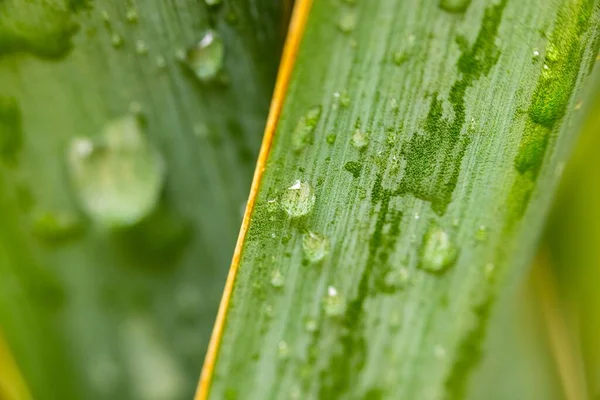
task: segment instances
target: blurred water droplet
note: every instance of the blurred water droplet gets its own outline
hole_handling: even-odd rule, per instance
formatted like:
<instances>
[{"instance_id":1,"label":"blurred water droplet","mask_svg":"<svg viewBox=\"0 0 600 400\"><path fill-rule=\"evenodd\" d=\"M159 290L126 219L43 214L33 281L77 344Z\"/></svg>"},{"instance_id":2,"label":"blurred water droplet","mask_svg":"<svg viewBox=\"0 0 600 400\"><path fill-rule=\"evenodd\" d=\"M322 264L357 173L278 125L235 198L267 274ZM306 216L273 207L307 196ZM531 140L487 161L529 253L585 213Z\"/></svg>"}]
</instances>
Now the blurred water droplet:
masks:
<instances>
[{"instance_id":1,"label":"blurred water droplet","mask_svg":"<svg viewBox=\"0 0 600 400\"><path fill-rule=\"evenodd\" d=\"M338 27L343 33L348 34L352 32L355 29L357 21L357 14L355 10L351 9L344 9L341 13L338 22Z\"/></svg>"},{"instance_id":2,"label":"blurred water droplet","mask_svg":"<svg viewBox=\"0 0 600 400\"><path fill-rule=\"evenodd\" d=\"M338 293L337 289L333 286L329 286L327 290L327 294L323 301L323 308L326 315L332 317L336 317L340 316L344 313L346 305L344 297Z\"/></svg>"},{"instance_id":3,"label":"blurred water droplet","mask_svg":"<svg viewBox=\"0 0 600 400\"><path fill-rule=\"evenodd\" d=\"M126 352L125 360L128 364L128 370L134 392L137 398L143 400L163 400L180 398L186 386L186 380L180 366L164 340L161 339L159 333L149 319L142 317L133 317L123 325L123 348Z\"/></svg>"},{"instance_id":4,"label":"blurred water droplet","mask_svg":"<svg viewBox=\"0 0 600 400\"><path fill-rule=\"evenodd\" d=\"M280 359L285 359L289 357L290 350L288 344L284 341L283 340L278 343L277 350L277 354Z\"/></svg>"},{"instance_id":5,"label":"blurred water droplet","mask_svg":"<svg viewBox=\"0 0 600 400\"><path fill-rule=\"evenodd\" d=\"M335 143L336 137L336 135L334 134L328 134L326 138L327 143L331 145Z\"/></svg>"},{"instance_id":6,"label":"blurred water droplet","mask_svg":"<svg viewBox=\"0 0 600 400\"><path fill-rule=\"evenodd\" d=\"M308 232L303 235L302 241L302 245L305 257L309 261L313 263L317 263L325 258L329 252L329 240L324 236L314 232Z\"/></svg>"},{"instance_id":7,"label":"blurred water droplet","mask_svg":"<svg viewBox=\"0 0 600 400\"><path fill-rule=\"evenodd\" d=\"M224 56L225 52L224 45L219 35L214 30L208 30L197 44L189 48L185 53L184 59L188 66L200 80L205 82L213 80L221 70L223 66Z\"/></svg>"},{"instance_id":8,"label":"blurred water droplet","mask_svg":"<svg viewBox=\"0 0 600 400\"><path fill-rule=\"evenodd\" d=\"M458 251L449 234L444 230L433 224L425 235L421 250L421 258L420 267L427 271L437 273L444 271L455 263L458 253Z\"/></svg>"},{"instance_id":9,"label":"blurred water droplet","mask_svg":"<svg viewBox=\"0 0 600 400\"><path fill-rule=\"evenodd\" d=\"M93 388L98 392L107 395L113 393L117 386L122 373L120 368L116 361L108 353L101 353L93 358L88 367L88 374L89 380Z\"/></svg>"},{"instance_id":10,"label":"blurred water droplet","mask_svg":"<svg viewBox=\"0 0 600 400\"><path fill-rule=\"evenodd\" d=\"M363 132L359 129L356 129L353 134L351 140L353 146L359 149L363 149L367 146L369 142L369 138L367 134Z\"/></svg>"},{"instance_id":11,"label":"blurred water droplet","mask_svg":"<svg viewBox=\"0 0 600 400\"><path fill-rule=\"evenodd\" d=\"M488 232L486 226L482 225L480 225L475 235L477 241L484 241L486 240L488 236Z\"/></svg>"},{"instance_id":12,"label":"blurred water droplet","mask_svg":"<svg viewBox=\"0 0 600 400\"><path fill-rule=\"evenodd\" d=\"M139 55L145 55L147 54L149 49L148 48L147 44L142 40L137 40L136 43L136 53Z\"/></svg>"},{"instance_id":13,"label":"blurred water droplet","mask_svg":"<svg viewBox=\"0 0 600 400\"><path fill-rule=\"evenodd\" d=\"M123 42L123 40L122 36L116 33L112 33L111 38L110 38L112 46L116 48L122 46Z\"/></svg>"},{"instance_id":14,"label":"blurred water droplet","mask_svg":"<svg viewBox=\"0 0 600 400\"><path fill-rule=\"evenodd\" d=\"M162 158L146 137L137 118L130 115L109 122L105 127L100 138L94 141L86 138L76 138L72 140L67 156L70 175L74 188L83 208L93 220L103 225L116 227L133 225L141 220L153 210L157 203L165 179L165 170Z\"/></svg>"},{"instance_id":15,"label":"blurred water droplet","mask_svg":"<svg viewBox=\"0 0 600 400\"><path fill-rule=\"evenodd\" d=\"M139 18L138 13L136 9L132 7L128 7L126 11L126 20L131 23L137 23Z\"/></svg>"},{"instance_id":16,"label":"blurred water droplet","mask_svg":"<svg viewBox=\"0 0 600 400\"><path fill-rule=\"evenodd\" d=\"M283 277L282 273L277 269L272 272L270 281L271 285L275 288L280 288L284 286L285 280L284 275Z\"/></svg>"},{"instance_id":17,"label":"blurred water droplet","mask_svg":"<svg viewBox=\"0 0 600 400\"><path fill-rule=\"evenodd\" d=\"M308 318L305 320L304 327L306 331L311 333L316 332L318 328L318 324L315 318Z\"/></svg>"},{"instance_id":18,"label":"blurred water droplet","mask_svg":"<svg viewBox=\"0 0 600 400\"><path fill-rule=\"evenodd\" d=\"M294 184L285 190L280 201L282 209L292 218L296 218L308 215L313 209L316 199L315 193L312 188L308 183L297 180Z\"/></svg>"},{"instance_id":19,"label":"blurred water droplet","mask_svg":"<svg viewBox=\"0 0 600 400\"><path fill-rule=\"evenodd\" d=\"M443 346L438 344L439 345L434 346L434 354L436 358L441 359L445 358L446 356L446 350Z\"/></svg>"},{"instance_id":20,"label":"blurred water droplet","mask_svg":"<svg viewBox=\"0 0 600 400\"><path fill-rule=\"evenodd\" d=\"M312 136L321 114L321 106L314 106L308 110L304 116L300 117L292 134L292 146L295 151L299 151L312 142Z\"/></svg>"},{"instance_id":21,"label":"blurred water droplet","mask_svg":"<svg viewBox=\"0 0 600 400\"><path fill-rule=\"evenodd\" d=\"M49 244L55 245L62 244L80 237L83 232L83 223L77 214L65 211L56 212L46 211L36 213L33 220L33 234L39 239Z\"/></svg>"},{"instance_id":22,"label":"blurred water droplet","mask_svg":"<svg viewBox=\"0 0 600 400\"><path fill-rule=\"evenodd\" d=\"M394 288L400 289L405 287L408 283L410 279L410 273L408 269L404 267L400 267L402 268L395 269L388 271L384 277L384 281L387 286Z\"/></svg>"},{"instance_id":23,"label":"blurred water droplet","mask_svg":"<svg viewBox=\"0 0 600 400\"><path fill-rule=\"evenodd\" d=\"M222 0L205 0L205 3L209 6L213 6L220 5L222 2Z\"/></svg>"},{"instance_id":24,"label":"blurred water droplet","mask_svg":"<svg viewBox=\"0 0 600 400\"><path fill-rule=\"evenodd\" d=\"M165 58L161 55L160 55L156 57L156 64L159 69L163 69L166 67L167 63Z\"/></svg>"}]
</instances>

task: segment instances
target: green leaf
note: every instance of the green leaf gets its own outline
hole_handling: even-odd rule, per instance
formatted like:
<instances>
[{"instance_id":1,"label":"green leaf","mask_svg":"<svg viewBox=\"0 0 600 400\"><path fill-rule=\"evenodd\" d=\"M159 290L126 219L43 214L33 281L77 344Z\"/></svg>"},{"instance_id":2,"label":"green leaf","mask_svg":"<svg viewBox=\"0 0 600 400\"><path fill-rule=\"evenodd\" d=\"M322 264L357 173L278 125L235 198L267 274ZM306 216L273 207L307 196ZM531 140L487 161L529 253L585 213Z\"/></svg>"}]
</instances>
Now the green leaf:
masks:
<instances>
[{"instance_id":1,"label":"green leaf","mask_svg":"<svg viewBox=\"0 0 600 400\"><path fill-rule=\"evenodd\" d=\"M231 256L268 109L286 23L284 2L232 0L216 4L197 0L165 1L3 0L0 5L0 328L35 399L184 399L192 396ZM196 53L209 31L219 36L219 52ZM185 61L189 50L195 55L194 62L202 72L202 80Z\"/></svg>"},{"instance_id":2,"label":"green leaf","mask_svg":"<svg viewBox=\"0 0 600 400\"><path fill-rule=\"evenodd\" d=\"M559 175L556 169L568 156L582 115L575 105L588 94L599 43L599 4L592 0L576 0L519 2L515 0L444 2L355 1L319 0L312 5L275 135L263 144L268 153L259 179L249 223L238 248L239 264L234 262L224 312L218 322L198 398L225 399L317 398L322 399L464 399L469 393L469 379L485 355L485 339L498 299L510 292L509 282L521 274L533 255ZM302 245L306 232L316 232L330 242L329 254L316 264L310 263ZM300 183L310 187L316 199L306 208L306 196L295 196L300 213L289 213L289 190ZM299 149L296 133L316 106L322 109L314 127L302 129L304 146ZM279 277L275 286L270 279L275 270Z\"/></svg>"}]
</instances>

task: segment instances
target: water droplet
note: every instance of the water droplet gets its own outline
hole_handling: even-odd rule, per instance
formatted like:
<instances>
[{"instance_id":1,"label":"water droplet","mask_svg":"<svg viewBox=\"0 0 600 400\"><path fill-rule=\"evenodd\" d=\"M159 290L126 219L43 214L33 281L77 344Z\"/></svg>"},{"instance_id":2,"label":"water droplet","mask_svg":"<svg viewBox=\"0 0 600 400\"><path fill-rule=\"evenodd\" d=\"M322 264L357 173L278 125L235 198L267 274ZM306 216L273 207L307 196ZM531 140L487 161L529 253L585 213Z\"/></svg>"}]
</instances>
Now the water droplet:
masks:
<instances>
[{"instance_id":1,"label":"water droplet","mask_svg":"<svg viewBox=\"0 0 600 400\"><path fill-rule=\"evenodd\" d=\"M213 6L220 5L222 2L222 0L205 0L205 3L209 6Z\"/></svg>"},{"instance_id":2,"label":"water droplet","mask_svg":"<svg viewBox=\"0 0 600 400\"><path fill-rule=\"evenodd\" d=\"M139 18L138 13L136 9L132 7L128 7L127 11L126 9L126 14L125 16L127 21L131 23L137 23Z\"/></svg>"},{"instance_id":3,"label":"water droplet","mask_svg":"<svg viewBox=\"0 0 600 400\"><path fill-rule=\"evenodd\" d=\"M533 57L536 58L540 56L540 53L537 49L533 51Z\"/></svg>"},{"instance_id":4,"label":"water droplet","mask_svg":"<svg viewBox=\"0 0 600 400\"><path fill-rule=\"evenodd\" d=\"M285 279L281 272L277 269L272 272L270 281L272 286L275 288L280 288L284 286L285 280Z\"/></svg>"},{"instance_id":5,"label":"water droplet","mask_svg":"<svg viewBox=\"0 0 600 400\"><path fill-rule=\"evenodd\" d=\"M545 70L549 70L549 66L546 64L545 63L543 67L544 69Z\"/></svg>"},{"instance_id":6,"label":"water droplet","mask_svg":"<svg viewBox=\"0 0 600 400\"><path fill-rule=\"evenodd\" d=\"M357 13L353 10L349 9L345 9L341 14L338 23L338 27L343 33L348 34L352 32L355 29L357 21Z\"/></svg>"},{"instance_id":7,"label":"water droplet","mask_svg":"<svg viewBox=\"0 0 600 400\"><path fill-rule=\"evenodd\" d=\"M331 317L336 317L340 316L344 313L346 305L344 297L338 293L337 289L333 286L329 286L327 290L327 294L324 299L323 303L323 307L325 314Z\"/></svg>"},{"instance_id":8,"label":"water droplet","mask_svg":"<svg viewBox=\"0 0 600 400\"><path fill-rule=\"evenodd\" d=\"M480 225L475 235L477 241L484 241L486 240L488 236L488 232L486 226L482 225Z\"/></svg>"},{"instance_id":9,"label":"water droplet","mask_svg":"<svg viewBox=\"0 0 600 400\"><path fill-rule=\"evenodd\" d=\"M334 144L336 139L336 135L334 134L329 134L328 136L327 134L326 140L328 144L332 145Z\"/></svg>"},{"instance_id":10,"label":"water droplet","mask_svg":"<svg viewBox=\"0 0 600 400\"><path fill-rule=\"evenodd\" d=\"M116 48L122 46L123 42L123 38L119 34L115 33L112 33L111 38L110 38L112 46Z\"/></svg>"},{"instance_id":11,"label":"water droplet","mask_svg":"<svg viewBox=\"0 0 600 400\"><path fill-rule=\"evenodd\" d=\"M293 185L286 189L281 198L281 208L292 218L296 218L308 215L312 210L316 201L316 197L312 188L308 183L297 180Z\"/></svg>"},{"instance_id":12,"label":"water droplet","mask_svg":"<svg viewBox=\"0 0 600 400\"><path fill-rule=\"evenodd\" d=\"M493 277L495 270L495 266L494 264L490 262L491 263L487 263L484 268L484 272L487 279L491 279Z\"/></svg>"},{"instance_id":13,"label":"water droplet","mask_svg":"<svg viewBox=\"0 0 600 400\"><path fill-rule=\"evenodd\" d=\"M305 330L310 333L316 332L318 328L318 324L316 319L312 318L307 318L305 321L304 326Z\"/></svg>"},{"instance_id":14,"label":"water droplet","mask_svg":"<svg viewBox=\"0 0 600 400\"><path fill-rule=\"evenodd\" d=\"M410 273L408 269L404 267L399 268L391 270L387 272L384 278L385 284L390 287L395 288L401 288L405 287L408 283L410 278Z\"/></svg>"},{"instance_id":15,"label":"water droplet","mask_svg":"<svg viewBox=\"0 0 600 400\"><path fill-rule=\"evenodd\" d=\"M148 52L148 47L146 43L142 40L137 40L136 43L136 53L139 55L146 55Z\"/></svg>"},{"instance_id":16,"label":"water droplet","mask_svg":"<svg viewBox=\"0 0 600 400\"><path fill-rule=\"evenodd\" d=\"M156 207L165 178L164 163L159 154L147 139L137 118L130 115L111 121L105 126L101 138L94 142L86 138L76 138L71 142L68 154L68 164L73 185L83 207L92 219L104 225L118 227L133 225L148 215Z\"/></svg>"},{"instance_id":17,"label":"water droplet","mask_svg":"<svg viewBox=\"0 0 600 400\"><path fill-rule=\"evenodd\" d=\"M438 273L444 271L455 263L458 253L458 252L450 236L447 232L436 226L432 225L426 234L422 245L421 254L421 260L420 267L429 272Z\"/></svg>"},{"instance_id":18,"label":"water droplet","mask_svg":"<svg viewBox=\"0 0 600 400\"><path fill-rule=\"evenodd\" d=\"M292 134L292 146L295 151L299 151L312 142L312 136L321 114L321 106L314 106L309 109L304 116L300 117Z\"/></svg>"},{"instance_id":19,"label":"water droplet","mask_svg":"<svg viewBox=\"0 0 600 400\"><path fill-rule=\"evenodd\" d=\"M351 139L352 145L359 149L363 149L367 146L369 142L369 138L367 134L363 133L360 129L356 129L353 134Z\"/></svg>"},{"instance_id":20,"label":"water droplet","mask_svg":"<svg viewBox=\"0 0 600 400\"><path fill-rule=\"evenodd\" d=\"M417 220L421 219L420 218L420 216L418 213L414 215L414 219Z\"/></svg>"},{"instance_id":21,"label":"water droplet","mask_svg":"<svg viewBox=\"0 0 600 400\"><path fill-rule=\"evenodd\" d=\"M122 375L119 366L113 358L108 353L102 353L94 357L88 368L89 381L96 391L105 394L112 394L117 387L119 379Z\"/></svg>"},{"instance_id":22,"label":"water droplet","mask_svg":"<svg viewBox=\"0 0 600 400\"><path fill-rule=\"evenodd\" d=\"M165 58L161 55L160 55L156 57L156 64L159 69L163 69L166 67L167 63Z\"/></svg>"},{"instance_id":23,"label":"water droplet","mask_svg":"<svg viewBox=\"0 0 600 400\"><path fill-rule=\"evenodd\" d=\"M223 42L219 35L214 30L208 30L197 44L189 48L185 53L184 58L186 63L200 80L206 82L213 80L218 74L223 67L224 55L225 51Z\"/></svg>"},{"instance_id":24,"label":"water droplet","mask_svg":"<svg viewBox=\"0 0 600 400\"><path fill-rule=\"evenodd\" d=\"M391 98L389 101L389 106L392 111L397 111L399 108L399 104L396 98Z\"/></svg>"},{"instance_id":25,"label":"water droplet","mask_svg":"<svg viewBox=\"0 0 600 400\"><path fill-rule=\"evenodd\" d=\"M342 92L339 99L340 103L341 106L345 108L349 107L351 100L351 99L348 93L344 91L345 92Z\"/></svg>"},{"instance_id":26,"label":"water droplet","mask_svg":"<svg viewBox=\"0 0 600 400\"><path fill-rule=\"evenodd\" d=\"M80 236L83 231L83 223L77 214L65 211L57 212L44 211L36 214L33 223L33 232L36 237L48 244L63 244Z\"/></svg>"},{"instance_id":27,"label":"water droplet","mask_svg":"<svg viewBox=\"0 0 600 400\"><path fill-rule=\"evenodd\" d=\"M446 350L443 346L438 344L434 346L434 354L436 358L441 359L445 358L446 356Z\"/></svg>"},{"instance_id":28,"label":"water droplet","mask_svg":"<svg viewBox=\"0 0 600 400\"><path fill-rule=\"evenodd\" d=\"M278 344L277 349L277 354L280 359L285 359L289 357L290 350L288 345L285 341L281 340Z\"/></svg>"},{"instance_id":29,"label":"water droplet","mask_svg":"<svg viewBox=\"0 0 600 400\"><path fill-rule=\"evenodd\" d=\"M266 318L272 318L274 314L274 310L272 305L266 304L264 307L264 313Z\"/></svg>"},{"instance_id":30,"label":"water droplet","mask_svg":"<svg viewBox=\"0 0 600 400\"><path fill-rule=\"evenodd\" d=\"M186 381L184 373L165 342L161 339L158 331L148 318L142 317L134 317L124 323L123 328L123 348L127 353L124 358L126 360L131 382L136 398L144 400L159 400L180 398L186 385Z\"/></svg>"},{"instance_id":31,"label":"water droplet","mask_svg":"<svg viewBox=\"0 0 600 400\"><path fill-rule=\"evenodd\" d=\"M305 257L312 263L316 263L322 260L326 257L329 252L329 240L324 236L314 232L308 232L303 235L302 241L302 245Z\"/></svg>"}]
</instances>

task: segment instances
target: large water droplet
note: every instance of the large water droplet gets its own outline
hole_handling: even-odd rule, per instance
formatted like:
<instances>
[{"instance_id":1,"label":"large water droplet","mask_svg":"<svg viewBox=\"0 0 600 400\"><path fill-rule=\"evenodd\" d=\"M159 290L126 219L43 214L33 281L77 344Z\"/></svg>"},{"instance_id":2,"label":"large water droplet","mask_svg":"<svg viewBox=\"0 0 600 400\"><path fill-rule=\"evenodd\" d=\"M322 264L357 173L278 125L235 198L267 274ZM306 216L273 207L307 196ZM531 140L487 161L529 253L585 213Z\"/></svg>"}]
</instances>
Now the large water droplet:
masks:
<instances>
[{"instance_id":1,"label":"large water droplet","mask_svg":"<svg viewBox=\"0 0 600 400\"><path fill-rule=\"evenodd\" d=\"M321 106L314 106L307 111L306 114L299 119L292 134L292 146L295 151L299 151L312 142L312 136L315 128L320 118L321 112Z\"/></svg>"},{"instance_id":2,"label":"large water droplet","mask_svg":"<svg viewBox=\"0 0 600 400\"><path fill-rule=\"evenodd\" d=\"M325 314L331 317L336 317L340 316L344 313L346 305L344 297L340 294L338 292L336 288L330 285L327 290L327 294L323 301L323 307Z\"/></svg>"},{"instance_id":3,"label":"large water droplet","mask_svg":"<svg viewBox=\"0 0 600 400\"><path fill-rule=\"evenodd\" d=\"M83 208L92 219L104 225L118 227L133 225L141 220L151 212L157 203L165 178L164 163L159 154L147 139L137 118L132 115L111 121L106 125L101 137L95 141L85 138L77 138L72 141L68 153L68 164L72 182Z\"/></svg>"},{"instance_id":4,"label":"large water droplet","mask_svg":"<svg viewBox=\"0 0 600 400\"><path fill-rule=\"evenodd\" d=\"M189 48L185 55L185 61L195 74L201 81L209 81L214 79L222 69L224 57L224 45L219 35L214 30L208 30L197 44Z\"/></svg>"},{"instance_id":5,"label":"large water droplet","mask_svg":"<svg viewBox=\"0 0 600 400\"><path fill-rule=\"evenodd\" d=\"M293 185L286 189L281 198L280 204L283 210L292 218L296 218L308 215L312 210L316 201L316 197L312 188L308 183L297 180Z\"/></svg>"},{"instance_id":6,"label":"large water droplet","mask_svg":"<svg viewBox=\"0 0 600 400\"><path fill-rule=\"evenodd\" d=\"M425 270L430 272L437 273L444 271L455 263L458 253L458 251L449 234L444 230L435 225L432 225L425 236L421 251L421 258L420 267Z\"/></svg>"},{"instance_id":7,"label":"large water droplet","mask_svg":"<svg viewBox=\"0 0 600 400\"><path fill-rule=\"evenodd\" d=\"M308 232L303 235L302 245L305 257L312 263L316 263L322 260L326 257L329 252L329 240L324 236L314 232Z\"/></svg>"}]
</instances>

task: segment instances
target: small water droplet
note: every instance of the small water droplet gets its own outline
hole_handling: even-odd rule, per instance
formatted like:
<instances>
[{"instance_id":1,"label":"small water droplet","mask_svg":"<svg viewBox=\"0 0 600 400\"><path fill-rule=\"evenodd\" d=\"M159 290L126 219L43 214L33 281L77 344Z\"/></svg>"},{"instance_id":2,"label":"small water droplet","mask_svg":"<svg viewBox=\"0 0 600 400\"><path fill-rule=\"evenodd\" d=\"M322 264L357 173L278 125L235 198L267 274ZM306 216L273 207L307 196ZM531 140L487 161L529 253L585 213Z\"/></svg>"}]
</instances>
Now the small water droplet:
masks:
<instances>
[{"instance_id":1,"label":"small water droplet","mask_svg":"<svg viewBox=\"0 0 600 400\"><path fill-rule=\"evenodd\" d=\"M338 21L338 27L343 33L348 34L352 32L355 28L357 23L357 14L355 10L351 9L344 9L341 14Z\"/></svg>"},{"instance_id":2,"label":"small water droplet","mask_svg":"<svg viewBox=\"0 0 600 400\"><path fill-rule=\"evenodd\" d=\"M337 289L333 286L329 286L327 290L327 294L323 301L323 308L326 315L332 317L339 317L344 313L346 306L344 297L338 293Z\"/></svg>"},{"instance_id":3,"label":"small water droplet","mask_svg":"<svg viewBox=\"0 0 600 400\"><path fill-rule=\"evenodd\" d=\"M439 273L444 271L455 263L458 253L456 247L448 233L435 225L432 225L426 234L424 238L421 251L421 260L420 267L429 272Z\"/></svg>"},{"instance_id":4,"label":"small water droplet","mask_svg":"<svg viewBox=\"0 0 600 400\"><path fill-rule=\"evenodd\" d=\"M316 319L312 318L307 318L305 321L304 326L305 330L310 333L316 332L318 328L318 324Z\"/></svg>"},{"instance_id":5,"label":"small water droplet","mask_svg":"<svg viewBox=\"0 0 600 400\"><path fill-rule=\"evenodd\" d=\"M225 51L223 42L217 32L212 30L207 30L198 43L188 49L183 56L186 63L189 67L201 81L206 82L210 81L217 77L223 66L224 57Z\"/></svg>"},{"instance_id":6,"label":"small water droplet","mask_svg":"<svg viewBox=\"0 0 600 400\"><path fill-rule=\"evenodd\" d=\"M315 193L312 188L308 183L297 180L293 185L286 189L282 196L280 201L282 209L292 218L296 218L308 215L313 209L316 199Z\"/></svg>"},{"instance_id":7,"label":"small water droplet","mask_svg":"<svg viewBox=\"0 0 600 400\"><path fill-rule=\"evenodd\" d=\"M277 269L272 272L270 281L271 285L275 288L280 288L284 286L285 280L284 275L283 277L282 273Z\"/></svg>"},{"instance_id":8,"label":"small water droplet","mask_svg":"<svg viewBox=\"0 0 600 400\"><path fill-rule=\"evenodd\" d=\"M322 260L326 257L329 252L329 240L324 236L314 232L308 232L303 235L302 241L302 245L305 257L312 263L316 263Z\"/></svg>"},{"instance_id":9,"label":"small water droplet","mask_svg":"<svg viewBox=\"0 0 600 400\"><path fill-rule=\"evenodd\" d=\"M268 304L267 303L264 307L264 313L266 318L272 318L274 314L274 309L272 305Z\"/></svg>"},{"instance_id":10,"label":"small water droplet","mask_svg":"<svg viewBox=\"0 0 600 400\"><path fill-rule=\"evenodd\" d=\"M111 42L112 46L116 48L122 46L123 42L123 39L120 35L116 33L112 33L111 38Z\"/></svg>"},{"instance_id":11,"label":"small water droplet","mask_svg":"<svg viewBox=\"0 0 600 400\"><path fill-rule=\"evenodd\" d=\"M488 236L488 232L486 226L484 225L480 225L478 228L478 229L475 236L477 241L484 241L486 240Z\"/></svg>"},{"instance_id":12,"label":"small water droplet","mask_svg":"<svg viewBox=\"0 0 600 400\"><path fill-rule=\"evenodd\" d=\"M222 2L222 0L205 0L205 3L209 6L213 6L220 5Z\"/></svg>"},{"instance_id":13,"label":"small water droplet","mask_svg":"<svg viewBox=\"0 0 600 400\"><path fill-rule=\"evenodd\" d=\"M158 152L147 139L136 116L129 115L109 122L104 129L101 137L96 142L86 138L75 138L71 143L67 156L70 175L75 190L84 209L92 219L104 225L117 227L133 225L141 220L154 209L158 201L165 177L164 163Z\"/></svg>"},{"instance_id":14,"label":"small water droplet","mask_svg":"<svg viewBox=\"0 0 600 400\"><path fill-rule=\"evenodd\" d=\"M159 69L163 69L166 67L167 63L165 58L161 55L160 55L156 57L156 64Z\"/></svg>"},{"instance_id":15,"label":"small water droplet","mask_svg":"<svg viewBox=\"0 0 600 400\"><path fill-rule=\"evenodd\" d=\"M295 151L299 151L312 142L312 136L321 114L321 106L314 106L309 109L304 116L300 117L292 134L292 146Z\"/></svg>"},{"instance_id":16,"label":"small water droplet","mask_svg":"<svg viewBox=\"0 0 600 400\"><path fill-rule=\"evenodd\" d=\"M132 7L128 7L126 11L126 15L125 16L127 21L131 23L137 23L139 18L139 17L138 13L136 9Z\"/></svg>"},{"instance_id":17,"label":"small water droplet","mask_svg":"<svg viewBox=\"0 0 600 400\"><path fill-rule=\"evenodd\" d=\"M334 134L328 134L326 138L327 143L331 145L335 143L336 137L336 135Z\"/></svg>"},{"instance_id":18,"label":"small water droplet","mask_svg":"<svg viewBox=\"0 0 600 400\"><path fill-rule=\"evenodd\" d=\"M107 353L101 353L93 358L93 359L88 367L88 372L89 380L92 386L97 392L105 394L112 394L116 388L122 373L116 361Z\"/></svg>"},{"instance_id":19,"label":"small water droplet","mask_svg":"<svg viewBox=\"0 0 600 400\"><path fill-rule=\"evenodd\" d=\"M288 345L285 341L281 340L278 344L277 349L277 354L280 359L285 359L289 357L290 350Z\"/></svg>"},{"instance_id":20,"label":"small water droplet","mask_svg":"<svg viewBox=\"0 0 600 400\"><path fill-rule=\"evenodd\" d=\"M142 40L137 40L136 43L136 53L139 55L146 55L148 52L148 47L146 43Z\"/></svg>"},{"instance_id":21,"label":"small water droplet","mask_svg":"<svg viewBox=\"0 0 600 400\"><path fill-rule=\"evenodd\" d=\"M57 212L44 211L39 213L34 217L33 226L33 232L36 237L48 244L63 244L80 236L83 232L83 223L77 214L65 211Z\"/></svg>"},{"instance_id":22,"label":"small water droplet","mask_svg":"<svg viewBox=\"0 0 600 400\"><path fill-rule=\"evenodd\" d=\"M359 149L363 149L367 146L369 142L369 138L367 134L363 132L359 129L356 129L353 134L351 139L352 145Z\"/></svg>"},{"instance_id":23,"label":"small water droplet","mask_svg":"<svg viewBox=\"0 0 600 400\"><path fill-rule=\"evenodd\" d=\"M414 215L414 219L417 220L421 219L420 218L420 216L418 213Z\"/></svg>"},{"instance_id":24,"label":"small water droplet","mask_svg":"<svg viewBox=\"0 0 600 400\"><path fill-rule=\"evenodd\" d=\"M545 63L543 67L544 69L545 70L549 70L549 66L546 64Z\"/></svg>"},{"instance_id":25,"label":"small water droplet","mask_svg":"<svg viewBox=\"0 0 600 400\"><path fill-rule=\"evenodd\" d=\"M399 104L396 98L391 98L389 101L389 106L392 111L397 111L399 108Z\"/></svg>"},{"instance_id":26,"label":"small water droplet","mask_svg":"<svg viewBox=\"0 0 600 400\"><path fill-rule=\"evenodd\" d=\"M446 356L446 350L443 346L438 344L434 346L434 354L436 358L441 359L445 358Z\"/></svg>"},{"instance_id":27,"label":"small water droplet","mask_svg":"<svg viewBox=\"0 0 600 400\"><path fill-rule=\"evenodd\" d=\"M384 278L385 284L390 287L395 288L401 288L405 287L408 283L410 279L410 273L408 269L404 267L399 268L391 270L387 272Z\"/></svg>"},{"instance_id":28,"label":"small water droplet","mask_svg":"<svg viewBox=\"0 0 600 400\"><path fill-rule=\"evenodd\" d=\"M533 52L533 57L536 58L540 56L540 53L536 48Z\"/></svg>"},{"instance_id":29,"label":"small water droplet","mask_svg":"<svg viewBox=\"0 0 600 400\"><path fill-rule=\"evenodd\" d=\"M487 279L491 279L494 274L495 270L495 266L494 264L490 262L491 263L487 263L484 268L484 272L486 276Z\"/></svg>"},{"instance_id":30,"label":"small water droplet","mask_svg":"<svg viewBox=\"0 0 600 400\"><path fill-rule=\"evenodd\" d=\"M348 93L344 91L343 91L340 96L339 101L340 101L340 105L345 108L349 107L351 100L351 99Z\"/></svg>"}]
</instances>

